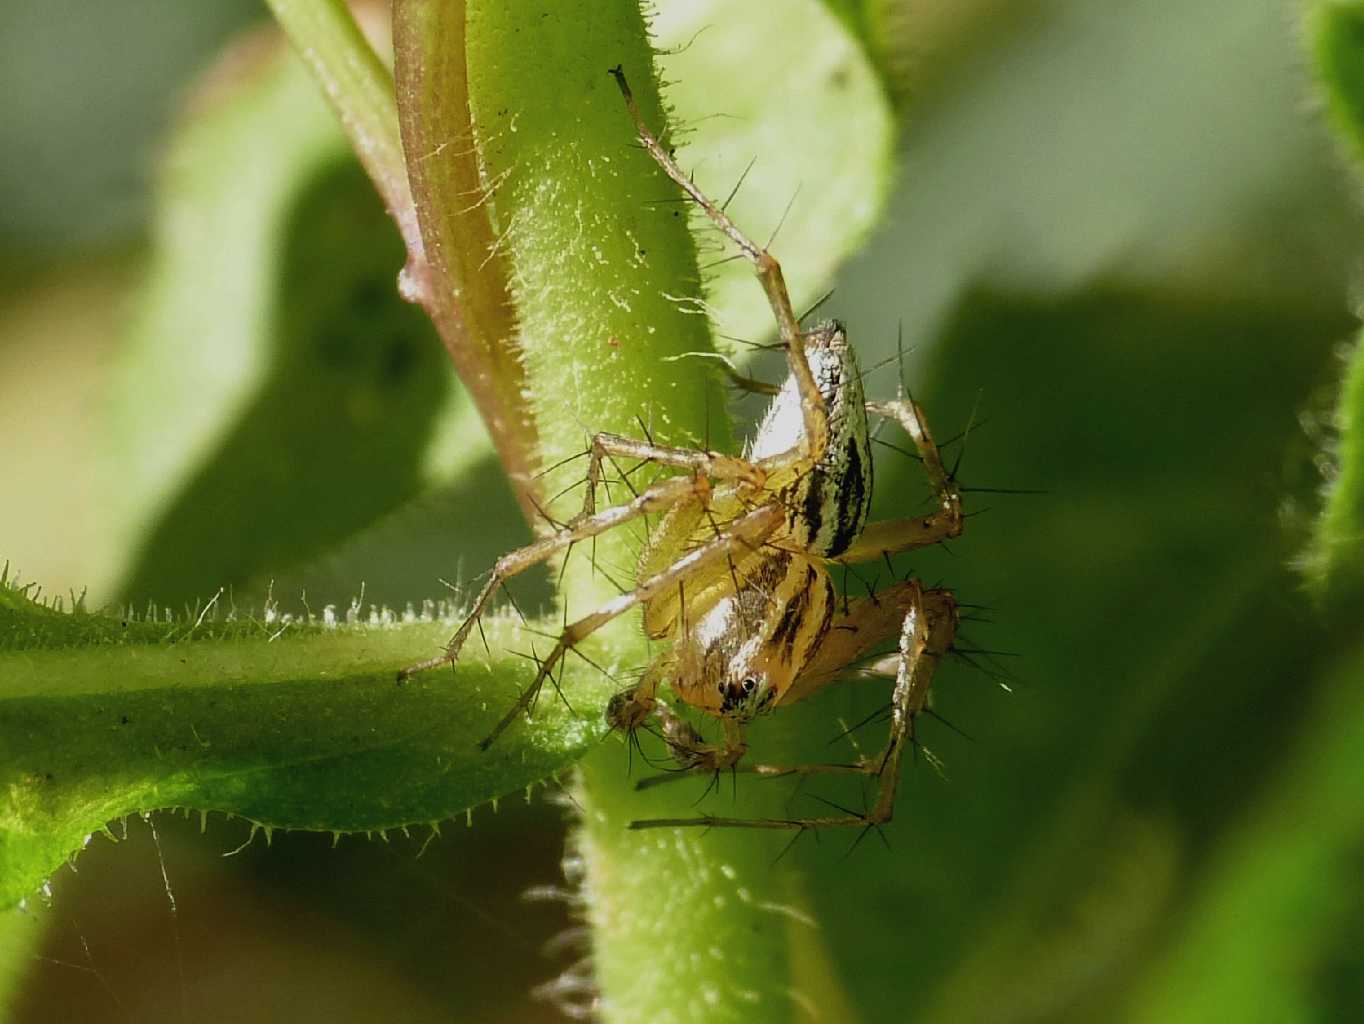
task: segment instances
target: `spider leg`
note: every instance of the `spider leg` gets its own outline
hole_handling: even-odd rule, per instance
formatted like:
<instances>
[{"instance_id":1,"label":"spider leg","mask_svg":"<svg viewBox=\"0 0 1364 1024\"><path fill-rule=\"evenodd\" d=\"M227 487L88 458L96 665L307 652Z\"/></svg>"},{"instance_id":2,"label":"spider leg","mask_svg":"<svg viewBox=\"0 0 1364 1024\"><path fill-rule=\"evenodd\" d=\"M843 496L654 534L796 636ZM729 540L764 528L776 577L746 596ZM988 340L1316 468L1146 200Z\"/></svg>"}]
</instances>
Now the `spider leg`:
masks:
<instances>
[{"instance_id":1,"label":"spider leg","mask_svg":"<svg viewBox=\"0 0 1364 1024\"><path fill-rule=\"evenodd\" d=\"M606 720L613 730L619 729L631 738L655 711L657 704L656 695L659 684L676 667L672 652L668 651L654 658L646 668L638 683L634 686L616 693L608 702Z\"/></svg>"},{"instance_id":2,"label":"spider leg","mask_svg":"<svg viewBox=\"0 0 1364 1024\"><path fill-rule=\"evenodd\" d=\"M600 534L643 515L677 506L702 494L706 485L693 477L673 477L650 486L629 502L608 508L580 520L554 534L502 556L497 562L489 578L476 598L469 614L449 641L443 654L404 668L397 674L400 683L414 674L455 661L469 635L496 591L508 579L552 557L577 542Z\"/></svg>"},{"instance_id":3,"label":"spider leg","mask_svg":"<svg viewBox=\"0 0 1364 1024\"><path fill-rule=\"evenodd\" d=\"M751 766L750 771L772 777L838 772L874 775L881 781L874 806L864 812L814 818L743 819L706 815L689 818L652 819L631 822L631 829L691 826L786 830L828 827L864 827L881 825L891 820L904 750L914 739L914 719L927 708L933 675L939 660L951 645L955 629L955 604L945 591L925 591L916 579L899 585L896 596L902 615L899 628L899 655L890 711L890 733L886 747L878 756L850 765ZM828 683L832 675L820 667ZM859 646L870 646L874 639Z\"/></svg>"},{"instance_id":4,"label":"spider leg","mask_svg":"<svg viewBox=\"0 0 1364 1024\"><path fill-rule=\"evenodd\" d=\"M780 386L752 378L731 367L726 367L726 373L734 387L749 394L761 395L771 397L780 394Z\"/></svg>"},{"instance_id":5,"label":"spider leg","mask_svg":"<svg viewBox=\"0 0 1364 1024\"><path fill-rule=\"evenodd\" d=\"M831 560L840 563L852 563L868 561L913 548L929 546L961 535L964 521L960 488L942 463L940 452L930 433L921 409L911 398L902 395L893 402L867 402L868 411L896 419L916 446L937 501L937 510L928 516L879 521L867 524L851 547Z\"/></svg>"},{"instance_id":6,"label":"spider leg","mask_svg":"<svg viewBox=\"0 0 1364 1024\"><path fill-rule=\"evenodd\" d=\"M934 657L941 657L953 643L958 619L958 606L951 592L943 589L924 589L918 581L912 579L884 588L872 597L851 599L847 609L837 617L813 657L783 696L780 706L794 704L841 680L856 676L848 667L858 665L888 639L899 636L904 622L918 604L925 610L933 643L931 649ZM888 674L884 669L877 668L860 673L861 678ZM898 667L902 655L897 653L884 660Z\"/></svg>"},{"instance_id":7,"label":"spider leg","mask_svg":"<svg viewBox=\"0 0 1364 1024\"><path fill-rule=\"evenodd\" d=\"M690 352L667 358L669 362L689 357L706 360L719 367L725 374L735 389L750 394L766 395L772 398L781 392L780 385L758 380L742 373L728 356L718 352ZM765 349L773 346L757 346Z\"/></svg>"},{"instance_id":8,"label":"spider leg","mask_svg":"<svg viewBox=\"0 0 1364 1024\"><path fill-rule=\"evenodd\" d=\"M602 463L616 456L650 462L666 466L687 469L713 480L741 482L760 489L767 475L759 468L746 460L716 452L666 446L609 433L598 433L593 438L587 478L587 489L582 510L569 526L589 520L596 512L596 491L602 477Z\"/></svg>"},{"instance_id":9,"label":"spider leg","mask_svg":"<svg viewBox=\"0 0 1364 1024\"><path fill-rule=\"evenodd\" d=\"M866 763L840 763L784 765L735 763L728 769L738 773L753 774L763 778L779 778L817 774L862 775L876 773ZM715 770L707 763L690 765L680 772L675 771L645 778L637 782L635 788L639 790L649 789L688 778L699 772L709 772ZM684 747L684 756L691 757L703 756L714 750L724 748L708 748L704 747ZM674 758L678 759L679 751L670 745Z\"/></svg>"},{"instance_id":10,"label":"spider leg","mask_svg":"<svg viewBox=\"0 0 1364 1024\"><path fill-rule=\"evenodd\" d=\"M649 714L657 718L661 728L659 734L679 768L664 774L641 779L635 789L642 790L677 781L699 774L713 774L722 769L773 778L807 774L867 774L866 764L830 764L782 766L769 764L739 764L747 748L740 725L732 719L723 719L726 735L725 743L718 745L708 744L692 725L665 704L656 703L644 711L642 703L631 701L629 707L640 712L640 721ZM613 699L613 708L617 699L632 698L634 691L625 691ZM612 713L608 711L608 719L615 723Z\"/></svg>"},{"instance_id":11,"label":"spider leg","mask_svg":"<svg viewBox=\"0 0 1364 1024\"><path fill-rule=\"evenodd\" d=\"M735 551L753 549L784 521L784 512L779 506L765 505L737 519L721 534L685 554L664 570L640 582L635 589L610 601L594 612L569 624L563 631L549 655L540 664L532 682L479 746L484 750L535 700L546 679L568 650L617 617L675 586L678 581L722 561ZM675 478L690 485L690 478ZM435 659L438 665L448 659Z\"/></svg>"},{"instance_id":12,"label":"spider leg","mask_svg":"<svg viewBox=\"0 0 1364 1024\"><path fill-rule=\"evenodd\" d=\"M790 452L786 463L768 465L779 469L823 458L828 442L827 414L823 400L805 354L802 332L791 302L779 262L763 247L758 246L742 233L725 212L704 194L683 171L645 123L621 67L610 70L622 94L641 144L661 168L706 214L719 230L729 238L753 265L777 322L780 338L787 351L789 368L798 383L804 427L803 440Z\"/></svg>"}]
</instances>

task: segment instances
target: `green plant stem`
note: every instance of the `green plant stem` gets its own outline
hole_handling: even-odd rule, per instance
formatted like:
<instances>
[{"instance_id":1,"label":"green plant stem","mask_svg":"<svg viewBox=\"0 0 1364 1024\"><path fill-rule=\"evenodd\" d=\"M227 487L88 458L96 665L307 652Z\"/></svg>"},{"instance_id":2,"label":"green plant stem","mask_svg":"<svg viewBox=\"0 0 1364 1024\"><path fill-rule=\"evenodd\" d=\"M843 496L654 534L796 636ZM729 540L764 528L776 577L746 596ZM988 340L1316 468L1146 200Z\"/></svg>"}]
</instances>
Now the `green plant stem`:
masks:
<instances>
[{"instance_id":1,"label":"green plant stem","mask_svg":"<svg viewBox=\"0 0 1364 1024\"><path fill-rule=\"evenodd\" d=\"M1356 0L1317 0L1307 6L1304 31L1316 74L1324 88L1327 111L1334 126L1347 146L1358 171L1364 164L1364 52L1364 4Z\"/></svg>"},{"instance_id":2,"label":"green plant stem","mask_svg":"<svg viewBox=\"0 0 1364 1024\"><path fill-rule=\"evenodd\" d=\"M1364 591L1364 336L1355 342L1346 365L1336 409L1336 428L1340 434L1335 453L1336 475L1330 486L1316 530L1315 545L1307 564L1310 577L1320 595L1345 604L1346 609L1358 606L1348 602L1349 597L1357 600Z\"/></svg>"},{"instance_id":3,"label":"green plant stem","mask_svg":"<svg viewBox=\"0 0 1364 1024\"><path fill-rule=\"evenodd\" d=\"M639 792L635 787L640 775L657 774L636 760L633 774L623 746L610 742L582 762L578 793L584 810L572 844L587 870L587 917L593 927L595 972L605 1001L605 1020L780 1022L802 1019L802 1006L820 1001L809 997L809 979L795 977L790 960L794 929L814 933L816 926L791 874L776 862L791 836L730 829L629 829L630 822L663 816L691 817L697 813L696 800L713 780L694 778ZM786 794L779 787L755 792L753 779L744 778L731 791L731 779L714 780L723 789L714 798L743 816L779 817Z\"/></svg>"},{"instance_id":4,"label":"green plant stem","mask_svg":"<svg viewBox=\"0 0 1364 1024\"><path fill-rule=\"evenodd\" d=\"M408 254L400 280L404 296L425 308L482 417L528 522L535 526L534 425L522 399L523 380L513 336L505 279L499 261L487 259L491 243L486 214L470 196L476 179L467 106L459 89L437 93L462 81L462 49L453 26L463 24L462 3L399 5L395 13L395 42L406 98L402 132L393 77L363 35L344 0L268 0L279 22L335 109L356 152L399 229ZM453 43L454 49L427 51L427 45ZM415 103L413 95L425 89L429 102ZM409 168L422 202L414 203ZM448 158L432 161L432 155L448 151Z\"/></svg>"},{"instance_id":5,"label":"green plant stem","mask_svg":"<svg viewBox=\"0 0 1364 1024\"><path fill-rule=\"evenodd\" d=\"M1364 345L1357 341L1347 362L1335 413L1338 440L1333 458L1336 474L1331 482L1305 568L1318 594L1345 608L1364 591ZM1332 0L1309 5L1305 32L1314 67L1324 95L1326 110L1358 177L1364 173L1364 4L1355 0Z\"/></svg>"},{"instance_id":6,"label":"green plant stem","mask_svg":"<svg viewBox=\"0 0 1364 1024\"><path fill-rule=\"evenodd\" d=\"M344 0L266 0L275 17L325 93L329 103L335 109L359 159L370 176L396 223L412 257L422 254L422 242L409 187L398 126L398 115L392 76L367 41Z\"/></svg>"},{"instance_id":7,"label":"green plant stem","mask_svg":"<svg viewBox=\"0 0 1364 1024\"><path fill-rule=\"evenodd\" d=\"M481 1L467 5L469 92L476 137L494 193L497 232L510 261L512 292L523 332L528 385L547 465L581 453L589 429L639 435L642 423L660 442L727 445L722 399L698 361L669 358L711 349L704 319L693 311L701 293L694 248L674 187L634 142L632 125L607 69L623 65L647 121L662 130L664 120L642 17L634 0L589 4L568 14L559 3ZM613 742L585 764L579 793L585 821L578 843L584 857L604 1018L610 1021L783 1021L791 1018L787 937L771 908L787 904L782 875L770 870L771 845L740 834L703 836L697 831L629 832L629 821L695 798L691 792L636 794L626 772L625 749ZM618 531L598 540L595 556L569 560L562 590L569 620L617 593L604 577L631 579L635 538ZM623 658L623 642L637 645L638 625L624 618L590 654L604 648ZM580 461L549 475L549 493L582 480ZM548 511L558 519L575 512L582 493L574 490Z\"/></svg>"},{"instance_id":8,"label":"green plant stem","mask_svg":"<svg viewBox=\"0 0 1364 1024\"><path fill-rule=\"evenodd\" d=\"M541 525L535 510L543 503L543 491L534 474L538 460L536 423L524 399L525 380L509 289L507 259L496 243L486 191L473 138L467 84L464 4L459 0L435 4L419 0L394 0L393 15L396 84L401 100L398 111L425 259L419 270L411 263L406 271L446 343L452 359L482 416L531 528Z\"/></svg>"}]
</instances>

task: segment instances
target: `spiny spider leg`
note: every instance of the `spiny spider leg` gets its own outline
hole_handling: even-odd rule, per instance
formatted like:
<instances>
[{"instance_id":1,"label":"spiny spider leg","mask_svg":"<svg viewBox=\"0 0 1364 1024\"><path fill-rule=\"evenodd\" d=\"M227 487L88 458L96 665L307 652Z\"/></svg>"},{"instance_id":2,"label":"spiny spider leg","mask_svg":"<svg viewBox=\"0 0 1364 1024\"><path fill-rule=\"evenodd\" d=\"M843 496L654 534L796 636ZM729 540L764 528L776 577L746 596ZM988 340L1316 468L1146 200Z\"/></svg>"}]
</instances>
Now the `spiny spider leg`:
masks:
<instances>
[{"instance_id":1,"label":"spiny spider leg","mask_svg":"<svg viewBox=\"0 0 1364 1024\"><path fill-rule=\"evenodd\" d=\"M741 762L730 766L729 770L736 773L753 774L763 778L774 778L819 774L860 775L877 774L875 766L858 763L840 764L832 763L789 765L755 764ZM634 789L642 791L695 776L700 768L698 766L682 770L675 770L641 779L636 784ZM706 771L713 770L707 767Z\"/></svg>"},{"instance_id":2,"label":"spiny spider leg","mask_svg":"<svg viewBox=\"0 0 1364 1024\"><path fill-rule=\"evenodd\" d=\"M962 531L964 521L961 493L957 483L943 465L938 447L933 440L921 409L914 400L903 397L891 402L867 402L868 411L896 419L919 451L923 467L936 496L937 510L930 515L868 523L852 546L831 560L840 563L865 562L902 551L935 544L958 537Z\"/></svg>"},{"instance_id":3,"label":"spiny spider leg","mask_svg":"<svg viewBox=\"0 0 1364 1024\"><path fill-rule=\"evenodd\" d=\"M618 456L656 463L665 466L688 469L717 481L739 481L759 489L767 478L763 471L748 461L716 452L667 446L604 432L593 437L587 480L587 490L582 511L569 525L591 517L596 512L595 495L602 476L602 463L613 456Z\"/></svg>"},{"instance_id":4,"label":"spiny spider leg","mask_svg":"<svg viewBox=\"0 0 1364 1024\"><path fill-rule=\"evenodd\" d=\"M399 683L416 673L454 661L492 596L506 580L548 559L581 540L591 538L639 516L668 509L692 499L704 501L709 494L709 480L733 481L760 489L767 476L763 470L746 460L710 451L666 446L601 432L593 437L586 493L581 511L558 532L502 557L476 599L472 611L448 643L445 653L405 668L398 673ZM693 471L698 476L667 479L636 495L632 501L597 512L595 499L603 461L615 455Z\"/></svg>"},{"instance_id":5,"label":"spiny spider leg","mask_svg":"<svg viewBox=\"0 0 1364 1024\"><path fill-rule=\"evenodd\" d=\"M754 549L783 522L785 512L778 506L766 505L746 514L731 523L726 531L710 541L691 550L662 571L640 582L635 589L610 601L594 612L568 625L563 631L550 654L539 666L535 679L479 746L485 750L534 701L549 674L567 651L607 623L677 584L680 580L723 560L736 551ZM690 484L690 478L676 478Z\"/></svg>"},{"instance_id":6,"label":"spiny spider leg","mask_svg":"<svg viewBox=\"0 0 1364 1024\"><path fill-rule=\"evenodd\" d=\"M778 261L741 232L724 211L700 191L644 122L621 66L609 70L621 92L641 143L666 174L694 201L701 207L710 219L741 251L754 266L777 322L781 340L786 349L789 367L796 379L800 393L804 432L802 440L789 452L765 461L765 468L776 470L807 462L818 462L824 455L828 439L827 411L804 350L803 336Z\"/></svg>"},{"instance_id":7,"label":"spiny spider leg","mask_svg":"<svg viewBox=\"0 0 1364 1024\"><path fill-rule=\"evenodd\" d=\"M942 589L923 590L917 581L909 580L884 589L881 593L849 601L818 652L784 696L783 705L795 703L836 682L849 678L849 667L861 662L887 638L900 634L904 620L917 603L924 607L933 639L929 652L936 658L944 654L954 639L958 605L950 592ZM716 754L726 748L707 744L691 725L665 705L634 700L641 686L615 695L607 718L622 728L634 728L651 714L659 719L662 735L675 762L684 770L639 781L636 788L644 789L686 777L694 769L710 772L715 761L733 757L716 758ZM878 774L881 761L860 756L854 764L766 765L732 765L732 770L771 778L810 774ZM898 674L900 659L899 652L858 673L861 678L887 675L881 665L890 662ZM885 721L891 712L888 706L871 717ZM631 708L634 718L624 718L618 709ZM659 659L659 672L666 675L669 666ZM656 685L648 687L650 699L653 695Z\"/></svg>"},{"instance_id":8,"label":"spiny spider leg","mask_svg":"<svg viewBox=\"0 0 1364 1024\"><path fill-rule=\"evenodd\" d=\"M567 528L501 557L477 597L469 614L448 643L443 654L404 668L397 674L400 683L412 675L454 661L496 590L508 579L546 560L577 542L600 534L643 515L673 507L694 498L705 491L706 485L696 478L683 476L670 478L652 485L631 501L577 520Z\"/></svg>"},{"instance_id":9,"label":"spiny spider leg","mask_svg":"<svg viewBox=\"0 0 1364 1024\"><path fill-rule=\"evenodd\" d=\"M642 700L637 687L617 694L612 700L607 716L614 726L634 731L651 714L658 719L660 729L658 733L669 749L670 755L679 767L660 775L648 777L636 783L636 790L648 789L703 773L708 774L727 767L731 772L754 774L767 778L812 774L875 774L877 766L864 760L856 764L820 764L800 765L744 764L738 762L747 748L740 729L726 719L726 742L722 745L707 744L694 727L665 704L653 702L651 688L648 702ZM622 713L626 708L635 711L633 721Z\"/></svg>"},{"instance_id":10,"label":"spiny spider leg","mask_svg":"<svg viewBox=\"0 0 1364 1024\"><path fill-rule=\"evenodd\" d=\"M656 697L658 687L676 668L676 662L671 652L665 652L657 657L646 667L637 684L614 695L607 704L606 719L614 730L619 729L630 737L632 742L636 742L634 734L659 707ZM665 730L668 723L664 720Z\"/></svg>"},{"instance_id":11,"label":"spiny spider leg","mask_svg":"<svg viewBox=\"0 0 1364 1024\"><path fill-rule=\"evenodd\" d=\"M773 398L781 392L780 386L755 379L742 373L729 363L722 364L731 383L735 388L748 394L761 395Z\"/></svg>"},{"instance_id":12,"label":"spiny spider leg","mask_svg":"<svg viewBox=\"0 0 1364 1024\"><path fill-rule=\"evenodd\" d=\"M630 822L630 829L690 826L785 830L828 827L863 827L887 823L892 817L904 748L914 737L914 718L926 708L936 664L950 646L955 628L955 616L939 617L930 615L919 582L913 579L904 584L907 608L900 627L899 659L890 712L890 733L887 746L878 757L864 762L864 773L877 775L881 782L875 804L864 813L816 818L760 819L729 818L706 815L689 818L651 819ZM742 756L729 749L734 739L728 736L725 748L705 748L696 754L715 760L715 764L696 764L697 769L712 769L725 758ZM779 769L785 774L811 774L827 770L831 766L811 765Z\"/></svg>"}]
</instances>

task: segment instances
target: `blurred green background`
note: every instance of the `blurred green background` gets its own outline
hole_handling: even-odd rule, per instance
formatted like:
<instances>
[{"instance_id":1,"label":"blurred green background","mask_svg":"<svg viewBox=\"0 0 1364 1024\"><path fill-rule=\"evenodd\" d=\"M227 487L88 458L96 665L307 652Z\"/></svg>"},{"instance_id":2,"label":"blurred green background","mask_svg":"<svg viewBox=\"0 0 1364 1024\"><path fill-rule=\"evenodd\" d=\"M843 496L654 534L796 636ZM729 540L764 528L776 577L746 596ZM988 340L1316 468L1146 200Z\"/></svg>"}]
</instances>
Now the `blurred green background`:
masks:
<instances>
[{"instance_id":1,"label":"blurred green background","mask_svg":"<svg viewBox=\"0 0 1364 1024\"><path fill-rule=\"evenodd\" d=\"M903 328L914 387L941 437L979 417L962 462L967 485L1042 490L1042 495L973 495L971 528L957 545L906 563L990 609L967 635L989 653L943 673L938 708L972 740L929 722L924 741L947 762L949 781L911 769L888 850L871 840L850 859L840 838L798 848L830 951L866 1021L1345 1020L1364 1012L1364 640L1348 612L1315 610L1294 570L1314 514L1342 345L1352 337L1361 222L1353 176L1319 119L1291 5L1241 0L938 0L908 7L912 84L899 181L881 231L842 272L827 310L848 323L869 366L890 355ZM363 581L368 599L400 603L432 594L436 575L473 574L523 536L511 497L467 428L460 391L430 330L391 294L401 251L359 171L335 153L331 124L306 79L246 103L221 96L264 58L265 36L243 44L187 99L191 81L236 34L262 21L256 3L61 2L0 9L0 480L0 556L53 594L90 587L90 600L183 603L226 576L253 600L275 591L345 605ZM222 859L248 838L241 823L172 818L129 822L127 843L96 843L54 881L54 902L15 1020L450 1020L559 1019L526 994L575 956L541 948L572 925L562 906L520 898L559 879L563 813L539 798L484 812L429 844L279 835ZM218 136L215 173L269 183L283 172L260 127L312 132L306 172L250 210L214 209L226 256L169 266L178 239L204 226L152 219L154 180L192 197L209 173L188 157L166 168L166 138L224 103L241 126ZM175 335L170 307L209 289L223 345ZM259 307L277 324L269 355L222 351ZM913 469L890 453L878 466L878 495L896 495ZM834 692L808 714L854 716L864 697ZM420 462L391 458L401 436L434 438ZM277 493L340 494L354 501L283 505ZM273 446L269 478L233 455ZM191 386L205 366L226 384L207 397ZM255 245L254 277L225 262ZM871 377L873 394L894 388L891 368Z\"/></svg>"}]
</instances>

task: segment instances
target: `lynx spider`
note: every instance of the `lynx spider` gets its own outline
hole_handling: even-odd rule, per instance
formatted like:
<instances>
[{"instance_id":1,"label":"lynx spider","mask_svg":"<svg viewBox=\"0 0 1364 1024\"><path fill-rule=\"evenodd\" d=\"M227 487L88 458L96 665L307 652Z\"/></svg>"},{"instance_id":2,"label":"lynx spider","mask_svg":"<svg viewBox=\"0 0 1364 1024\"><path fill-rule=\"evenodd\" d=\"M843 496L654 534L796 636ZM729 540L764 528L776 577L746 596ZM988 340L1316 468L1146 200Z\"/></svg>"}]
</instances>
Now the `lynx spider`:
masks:
<instances>
[{"instance_id":1,"label":"lynx spider","mask_svg":"<svg viewBox=\"0 0 1364 1024\"><path fill-rule=\"evenodd\" d=\"M959 615L950 591L926 588L912 577L863 599L837 598L826 566L863 562L956 538L963 528L961 492L946 470L918 405L902 391L892 402L866 402L857 360L840 323L827 321L802 332L776 259L745 236L723 211L697 188L644 122L621 68L611 69L643 148L753 265L776 319L790 374L780 389L746 384L775 396L744 457L666 446L602 432L593 438L584 503L580 513L555 533L502 557L442 655L404 669L398 678L455 661L494 593L507 579L583 541L644 515L662 514L638 561L635 588L566 626L531 684L480 745L485 749L531 704L565 653L604 624L640 606L648 636L673 643L647 667L638 684L614 696L607 709L608 723L629 732L656 717L670 752L682 768L697 771L741 770L764 776L848 772L879 777L878 799L866 812L813 818L749 819L711 816L635 821L631 828L696 825L780 829L876 825L891 819L901 760L917 715L927 707L935 665L952 645ZM822 690L881 643L897 637L889 739L882 753L846 764L744 765L744 725L758 714L793 703ZM867 413L894 419L912 440L937 499L930 515L868 523L872 477ZM653 483L625 503L598 510L595 499L604 463L617 456L686 472ZM723 743L709 745L656 695L665 679L679 699L723 723Z\"/></svg>"}]
</instances>

